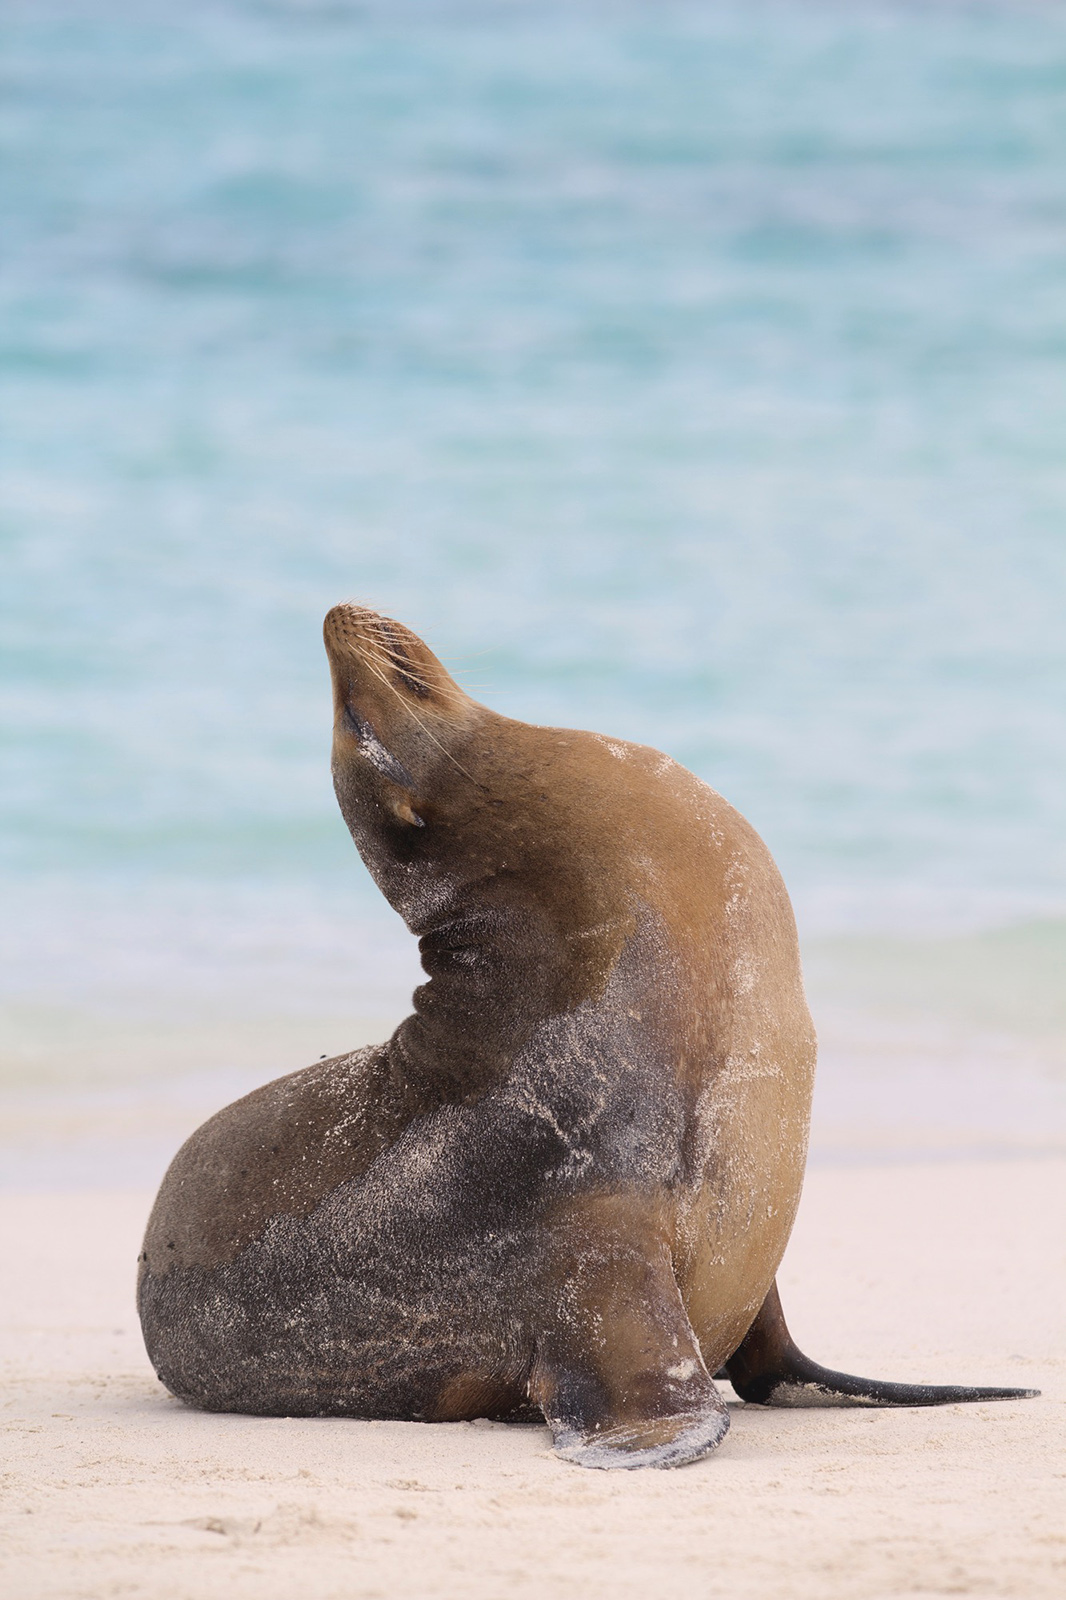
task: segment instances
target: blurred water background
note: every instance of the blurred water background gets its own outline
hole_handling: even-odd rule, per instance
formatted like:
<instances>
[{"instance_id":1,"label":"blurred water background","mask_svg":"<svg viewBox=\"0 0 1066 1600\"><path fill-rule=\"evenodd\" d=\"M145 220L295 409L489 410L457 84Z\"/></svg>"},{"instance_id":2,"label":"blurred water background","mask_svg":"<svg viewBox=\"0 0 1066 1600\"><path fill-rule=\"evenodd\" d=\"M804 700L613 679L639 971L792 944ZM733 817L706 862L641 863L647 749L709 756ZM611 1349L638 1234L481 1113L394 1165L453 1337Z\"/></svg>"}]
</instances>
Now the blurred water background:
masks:
<instances>
[{"instance_id":1,"label":"blurred water background","mask_svg":"<svg viewBox=\"0 0 1066 1600\"><path fill-rule=\"evenodd\" d=\"M8 1182L149 1182L196 1119L252 1083L389 1031L418 979L415 948L362 871L331 797L330 702L319 620L336 599L361 597L421 631L472 692L513 716L596 728L665 748L726 794L767 838L794 893L824 1052L813 1152L826 1161L1062 1148L1066 1143L1066 16L1063 5L677 0L381 0L9 0L2 25L2 492L4 956L0 980Z\"/></svg>"}]
</instances>

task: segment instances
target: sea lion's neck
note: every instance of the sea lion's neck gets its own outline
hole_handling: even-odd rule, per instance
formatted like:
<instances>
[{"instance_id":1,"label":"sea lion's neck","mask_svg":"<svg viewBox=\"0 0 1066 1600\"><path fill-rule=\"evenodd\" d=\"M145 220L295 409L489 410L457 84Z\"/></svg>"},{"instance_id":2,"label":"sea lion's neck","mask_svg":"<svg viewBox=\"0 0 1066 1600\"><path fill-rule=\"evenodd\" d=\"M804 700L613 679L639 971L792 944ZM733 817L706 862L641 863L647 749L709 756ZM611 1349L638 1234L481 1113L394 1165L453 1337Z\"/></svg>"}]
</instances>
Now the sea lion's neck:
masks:
<instances>
[{"instance_id":1,"label":"sea lion's neck","mask_svg":"<svg viewBox=\"0 0 1066 1600\"><path fill-rule=\"evenodd\" d=\"M460 895L419 939L421 960L430 980L414 991L414 1013L400 1025L389 1044L393 1072L417 1103L475 1100L499 1083L538 1023L552 1010L560 963L552 948L555 943L537 917Z\"/></svg>"}]
</instances>

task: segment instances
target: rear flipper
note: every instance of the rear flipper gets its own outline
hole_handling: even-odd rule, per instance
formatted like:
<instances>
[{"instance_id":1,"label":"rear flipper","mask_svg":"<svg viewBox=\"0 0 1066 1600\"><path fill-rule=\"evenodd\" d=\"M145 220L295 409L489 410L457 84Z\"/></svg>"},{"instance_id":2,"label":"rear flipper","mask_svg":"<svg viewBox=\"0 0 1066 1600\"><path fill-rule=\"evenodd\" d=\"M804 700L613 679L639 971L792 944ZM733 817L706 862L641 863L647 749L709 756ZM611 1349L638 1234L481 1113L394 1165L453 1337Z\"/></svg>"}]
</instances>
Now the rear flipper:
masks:
<instances>
[{"instance_id":1,"label":"rear flipper","mask_svg":"<svg viewBox=\"0 0 1066 1600\"><path fill-rule=\"evenodd\" d=\"M554 1286L550 1298L554 1314L540 1331L529 1389L530 1397L541 1409L553 1433L556 1451L563 1459L588 1468L676 1467L714 1450L729 1427L728 1410L708 1374L679 1293L668 1251L655 1239L626 1240L613 1231L581 1228L559 1253L570 1265L565 1279Z\"/></svg>"},{"instance_id":2,"label":"rear flipper","mask_svg":"<svg viewBox=\"0 0 1066 1600\"><path fill-rule=\"evenodd\" d=\"M805 1356L792 1341L784 1319L777 1289L774 1283L742 1343L717 1376L728 1378L740 1398L749 1403L798 1407L863 1405L912 1407L1032 1397L1040 1392L1032 1389L916 1385L865 1379L825 1369Z\"/></svg>"}]
</instances>

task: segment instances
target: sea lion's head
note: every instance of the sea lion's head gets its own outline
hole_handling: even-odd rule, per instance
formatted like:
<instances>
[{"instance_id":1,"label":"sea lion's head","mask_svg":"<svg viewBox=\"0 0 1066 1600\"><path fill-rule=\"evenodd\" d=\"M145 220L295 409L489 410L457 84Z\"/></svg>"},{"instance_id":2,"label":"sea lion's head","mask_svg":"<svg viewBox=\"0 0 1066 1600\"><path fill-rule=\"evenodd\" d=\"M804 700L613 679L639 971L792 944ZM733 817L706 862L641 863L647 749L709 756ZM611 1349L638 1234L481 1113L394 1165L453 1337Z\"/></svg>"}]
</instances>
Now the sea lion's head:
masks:
<instances>
[{"instance_id":1,"label":"sea lion's head","mask_svg":"<svg viewBox=\"0 0 1066 1600\"><path fill-rule=\"evenodd\" d=\"M331 670L334 704L332 771L340 808L354 839L371 866L383 847L389 854L404 853L404 835L425 827L428 813L435 810L441 786L436 779L441 764L456 766L452 746L464 743L479 708L462 690L423 641L400 624L352 601L333 607L324 620L324 639Z\"/></svg>"}]
</instances>

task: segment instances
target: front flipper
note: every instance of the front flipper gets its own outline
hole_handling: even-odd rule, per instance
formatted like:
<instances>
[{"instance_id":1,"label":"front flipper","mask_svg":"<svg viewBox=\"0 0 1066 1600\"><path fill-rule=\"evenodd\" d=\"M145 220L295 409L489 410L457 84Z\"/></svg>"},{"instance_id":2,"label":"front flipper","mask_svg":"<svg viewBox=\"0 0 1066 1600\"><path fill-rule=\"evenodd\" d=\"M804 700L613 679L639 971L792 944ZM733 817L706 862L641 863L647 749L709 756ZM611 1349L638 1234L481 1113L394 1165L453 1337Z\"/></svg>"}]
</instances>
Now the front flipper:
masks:
<instances>
[{"instance_id":1,"label":"front flipper","mask_svg":"<svg viewBox=\"0 0 1066 1600\"><path fill-rule=\"evenodd\" d=\"M651 1257L617 1235L590 1241L587 1233L576 1249L567 1252L573 1271L552 1289L553 1315L538 1339L529 1392L550 1426L559 1456L584 1467L601 1469L680 1466L713 1450L729 1428L729 1413L706 1369L681 1300L668 1253L654 1241Z\"/></svg>"},{"instance_id":2,"label":"front flipper","mask_svg":"<svg viewBox=\"0 0 1066 1600\"><path fill-rule=\"evenodd\" d=\"M748 1403L797 1407L854 1405L915 1407L965 1402L1015 1399L1035 1396L1039 1391L1027 1389L916 1385L865 1379L825 1369L805 1356L792 1341L784 1319L777 1288L773 1284L747 1335L723 1369L738 1395Z\"/></svg>"}]
</instances>

